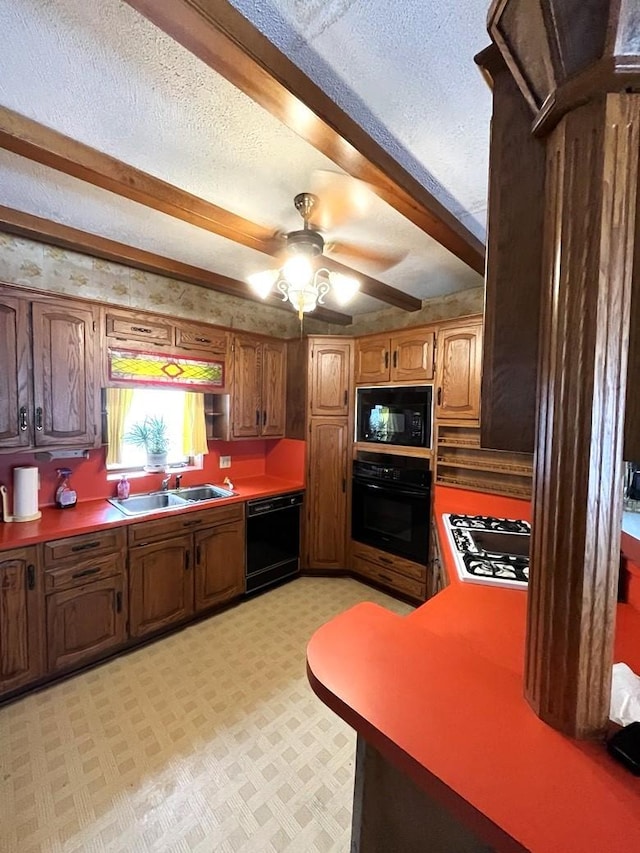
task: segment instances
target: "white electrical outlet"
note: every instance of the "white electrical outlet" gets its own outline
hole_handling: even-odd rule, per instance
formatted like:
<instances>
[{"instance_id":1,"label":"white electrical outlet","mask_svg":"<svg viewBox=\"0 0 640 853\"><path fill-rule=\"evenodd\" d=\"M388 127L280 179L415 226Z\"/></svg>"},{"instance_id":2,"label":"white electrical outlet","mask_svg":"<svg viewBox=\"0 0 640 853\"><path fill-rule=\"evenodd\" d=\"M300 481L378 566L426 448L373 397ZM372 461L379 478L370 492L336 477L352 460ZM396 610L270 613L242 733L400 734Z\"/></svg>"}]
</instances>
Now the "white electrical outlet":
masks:
<instances>
[{"instance_id":1,"label":"white electrical outlet","mask_svg":"<svg viewBox=\"0 0 640 853\"><path fill-rule=\"evenodd\" d=\"M221 469L226 468L230 468L231 466L231 456L220 456L219 466Z\"/></svg>"}]
</instances>

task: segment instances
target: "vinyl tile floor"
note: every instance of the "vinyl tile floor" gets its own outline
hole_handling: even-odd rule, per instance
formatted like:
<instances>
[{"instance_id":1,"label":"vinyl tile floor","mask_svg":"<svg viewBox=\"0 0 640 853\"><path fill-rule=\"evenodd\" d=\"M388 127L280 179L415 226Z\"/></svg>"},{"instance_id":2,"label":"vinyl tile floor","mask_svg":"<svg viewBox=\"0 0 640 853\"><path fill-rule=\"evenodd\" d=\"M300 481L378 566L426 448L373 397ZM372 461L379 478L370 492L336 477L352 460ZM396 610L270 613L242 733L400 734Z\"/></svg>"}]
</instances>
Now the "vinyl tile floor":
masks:
<instances>
[{"instance_id":1,"label":"vinyl tile floor","mask_svg":"<svg viewBox=\"0 0 640 853\"><path fill-rule=\"evenodd\" d=\"M346 853L349 848L356 734L315 697L306 680L305 645L315 629L338 613L363 600L374 601L403 615L412 608L350 579L300 578L139 650L0 709L0 852L5 853L189 853Z\"/></svg>"}]
</instances>

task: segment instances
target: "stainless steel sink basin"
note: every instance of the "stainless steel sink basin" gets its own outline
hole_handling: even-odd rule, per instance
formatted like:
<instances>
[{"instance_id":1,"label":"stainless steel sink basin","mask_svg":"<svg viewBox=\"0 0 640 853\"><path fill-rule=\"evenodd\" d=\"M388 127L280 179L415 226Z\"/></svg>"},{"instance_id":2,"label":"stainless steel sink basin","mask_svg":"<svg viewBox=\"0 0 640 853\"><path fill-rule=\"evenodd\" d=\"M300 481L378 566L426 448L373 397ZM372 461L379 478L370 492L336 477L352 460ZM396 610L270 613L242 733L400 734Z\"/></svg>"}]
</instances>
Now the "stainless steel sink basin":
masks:
<instances>
[{"instance_id":1,"label":"stainless steel sink basin","mask_svg":"<svg viewBox=\"0 0 640 853\"><path fill-rule=\"evenodd\" d=\"M109 502L125 515L132 516L142 515L169 509L177 509L188 504L187 500L173 492L162 492L160 493L134 495L124 500L108 499Z\"/></svg>"},{"instance_id":2,"label":"stainless steel sink basin","mask_svg":"<svg viewBox=\"0 0 640 853\"><path fill-rule=\"evenodd\" d=\"M197 502L235 496L233 491L220 487L214 486L210 484L206 484L199 486L187 487L176 490L173 493L190 502Z\"/></svg>"}]
</instances>

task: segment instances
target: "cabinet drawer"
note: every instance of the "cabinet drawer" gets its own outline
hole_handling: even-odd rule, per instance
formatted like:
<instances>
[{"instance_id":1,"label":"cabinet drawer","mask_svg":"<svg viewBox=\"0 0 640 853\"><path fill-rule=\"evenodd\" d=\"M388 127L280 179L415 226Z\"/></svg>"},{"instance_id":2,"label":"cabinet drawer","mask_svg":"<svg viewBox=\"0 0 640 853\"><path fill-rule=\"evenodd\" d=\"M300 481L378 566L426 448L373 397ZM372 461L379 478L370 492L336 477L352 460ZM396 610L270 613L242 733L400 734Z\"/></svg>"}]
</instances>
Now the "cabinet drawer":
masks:
<instances>
[{"instance_id":1,"label":"cabinet drawer","mask_svg":"<svg viewBox=\"0 0 640 853\"><path fill-rule=\"evenodd\" d=\"M206 325L190 324L181 324L176 327L176 346L189 349L226 354L228 342L228 334Z\"/></svg>"},{"instance_id":2,"label":"cabinet drawer","mask_svg":"<svg viewBox=\"0 0 640 853\"><path fill-rule=\"evenodd\" d=\"M116 575L124 572L124 560L122 554L118 553L96 559L86 560L56 569L49 569L44 572L45 592L50 592L73 588L91 582Z\"/></svg>"},{"instance_id":3,"label":"cabinet drawer","mask_svg":"<svg viewBox=\"0 0 640 853\"><path fill-rule=\"evenodd\" d=\"M228 522L243 520L245 506L241 503L224 506L197 512L180 512L168 517L154 521L149 521L132 524L129 528L128 540L130 546L136 546L162 540L177 535L190 532Z\"/></svg>"},{"instance_id":4,"label":"cabinet drawer","mask_svg":"<svg viewBox=\"0 0 640 853\"><path fill-rule=\"evenodd\" d=\"M145 317L141 319L109 312L106 315L106 336L125 340L142 341L169 346L173 346L174 332L172 324L156 320L151 320Z\"/></svg>"},{"instance_id":5,"label":"cabinet drawer","mask_svg":"<svg viewBox=\"0 0 640 853\"><path fill-rule=\"evenodd\" d=\"M352 556L376 564L380 569L385 570L389 569L424 583L426 576L426 567L395 555L387 553L358 542L352 542Z\"/></svg>"},{"instance_id":6,"label":"cabinet drawer","mask_svg":"<svg viewBox=\"0 0 640 853\"><path fill-rule=\"evenodd\" d=\"M114 528L93 533L44 542L44 561L45 567L53 567L73 559L98 556L121 550L125 547L125 532L123 528Z\"/></svg>"},{"instance_id":7,"label":"cabinet drawer","mask_svg":"<svg viewBox=\"0 0 640 853\"><path fill-rule=\"evenodd\" d=\"M390 569L384 568L369 562L354 555L353 560L353 571L362 577L370 579L394 589L420 601L424 601L426 592L426 588L425 584L409 578Z\"/></svg>"}]
</instances>

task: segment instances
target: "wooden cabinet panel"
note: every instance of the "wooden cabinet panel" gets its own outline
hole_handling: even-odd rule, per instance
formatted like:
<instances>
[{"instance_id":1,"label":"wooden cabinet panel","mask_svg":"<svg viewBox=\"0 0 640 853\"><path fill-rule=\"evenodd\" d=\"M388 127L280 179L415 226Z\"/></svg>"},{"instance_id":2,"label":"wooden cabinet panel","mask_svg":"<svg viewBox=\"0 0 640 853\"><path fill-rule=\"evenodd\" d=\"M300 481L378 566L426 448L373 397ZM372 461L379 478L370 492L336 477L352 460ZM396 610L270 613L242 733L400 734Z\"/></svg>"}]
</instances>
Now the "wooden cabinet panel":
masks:
<instances>
[{"instance_id":1,"label":"wooden cabinet panel","mask_svg":"<svg viewBox=\"0 0 640 853\"><path fill-rule=\"evenodd\" d=\"M86 560L59 568L45 570L44 576L45 592L59 591L85 585L89 582L92 582L123 573L124 567L124 558L122 554L118 553L100 557L96 559Z\"/></svg>"},{"instance_id":2,"label":"wooden cabinet panel","mask_svg":"<svg viewBox=\"0 0 640 853\"><path fill-rule=\"evenodd\" d=\"M433 363L435 334L432 329L418 328L393 334L360 339L356 343L356 361L355 378L356 384L372 384L388 382L422 382L433 378Z\"/></svg>"},{"instance_id":3,"label":"wooden cabinet panel","mask_svg":"<svg viewBox=\"0 0 640 853\"><path fill-rule=\"evenodd\" d=\"M421 602L425 600L425 583L410 578L393 570L354 556L353 561L353 570L363 578L367 578Z\"/></svg>"},{"instance_id":4,"label":"wooden cabinet panel","mask_svg":"<svg viewBox=\"0 0 640 853\"><path fill-rule=\"evenodd\" d=\"M111 309L106 312L106 333L108 337L126 341L143 342L147 344L171 347L174 341L174 334L173 327L170 321L126 311L118 311Z\"/></svg>"},{"instance_id":5,"label":"wooden cabinet panel","mask_svg":"<svg viewBox=\"0 0 640 853\"><path fill-rule=\"evenodd\" d=\"M412 381L419 382L432 379L434 374L434 347L435 333L424 330L413 330L392 336L390 342L391 355L390 376L391 381Z\"/></svg>"},{"instance_id":6,"label":"wooden cabinet panel","mask_svg":"<svg viewBox=\"0 0 640 853\"><path fill-rule=\"evenodd\" d=\"M369 338L356 341L356 356L355 379L356 384L365 384L389 381L390 357L390 340L388 336Z\"/></svg>"},{"instance_id":7,"label":"wooden cabinet panel","mask_svg":"<svg viewBox=\"0 0 640 853\"><path fill-rule=\"evenodd\" d=\"M126 537L125 528L111 528L106 530L70 537L45 542L43 546L44 561L45 567L55 567L66 563L70 560L77 560L86 556L94 557L121 550L125 547Z\"/></svg>"},{"instance_id":8,"label":"wooden cabinet panel","mask_svg":"<svg viewBox=\"0 0 640 853\"><path fill-rule=\"evenodd\" d=\"M186 323L182 322L176 325L175 334L177 347L222 355L226 355L228 344L228 335L225 331L203 324Z\"/></svg>"},{"instance_id":9,"label":"wooden cabinet panel","mask_svg":"<svg viewBox=\"0 0 640 853\"><path fill-rule=\"evenodd\" d=\"M260 433L261 407L260 399L262 368L262 343L256 339L237 336L234 343L233 423L232 433L234 437L257 437Z\"/></svg>"},{"instance_id":10,"label":"wooden cabinet panel","mask_svg":"<svg viewBox=\"0 0 640 853\"><path fill-rule=\"evenodd\" d=\"M261 434L265 436L281 436L285 435L286 417L286 347L285 342L274 342L263 343L262 374L262 423Z\"/></svg>"},{"instance_id":11,"label":"wooden cabinet panel","mask_svg":"<svg viewBox=\"0 0 640 853\"><path fill-rule=\"evenodd\" d=\"M47 655L49 673L76 666L103 654L108 650L123 643L126 637L126 588L122 574L96 581L68 590L53 593L47 596L46 614L47 622Z\"/></svg>"},{"instance_id":12,"label":"wooden cabinet panel","mask_svg":"<svg viewBox=\"0 0 640 853\"><path fill-rule=\"evenodd\" d=\"M235 503L206 510L186 512L181 511L165 518L152 521L144 521L132 524L128 528L128 537L129 545L133 547L161 541L188 533L196 532L202 528L224 523L243 520L244 514L244 503Z\"/></svg>"},{"instance_id":13,"label":"wooden cabinet panel","mask_svg":"<svg viewBox=\"0 0 640 853\"><path fill-rule=\"evenodd\" d=\"M129 553L129 585L130 635L137 637L152 633L172 624L186 619L193 611L192 536L187 535L136 548Z\"/></svg>"},{"instance_id":14,"label":"wooden cabinet panel","mask_svg":"<svg viewBox=\"0 0 640 853\"><path fill-rule=\"evenodd\" d=\"M311 422L308 449L307 512L306 521L307 567L319 569L344 569L346 564L347 519L347 469L348 423L347 418L314 418Z\"/></svg>"},{"instance_id":15,"label":"wooden cabinet panel","mask_svg":"<svg viewBox=\"0 0 640 853\"><path fill-rule=\"evenodd\" d=\"M426 567L402 557L386 552L380 550L360 542L352 541L352 556L359 558L378 565L382 569L390 569L398 573L405 575L418 581L424 583L426 575Z\"/></svg>"},{"instance_id":16,"label":"wooden cabinet panel","mask_svg":"<svg viewBox=\"0 0 640 853\"><path fill-rule=\"evenodd\" d=\"M43 610L43 598L35 548L28 548L5 552L0 555L0 694L6 693L37 679L43 673L42 636Z\"/></svg>"},{"instance_id":17,"label":"wooden cabinet panel","mask_svg":"<svg viewBox=\"0 0 640 853\"><path fill-rule=\"evenodd\" d=\"M96 317L93 308L70 301L63 302L34 302L32 306L33 370L35 418L35 446L85 445L92 446L100 443L98 430L99 400L97 381Z\"/></svg>"},{"instance_id":18,"label":"wooden cabinet panel","mask_svg":"<svg viewBox=\"0 0 640 853\"><path fill-rule=\"evenodd\" d=\"M29 421L32 417L30 386L30 352L28 328L28 302L24 299L8 296L0 296L0 385L0 447L13 448L31 445L32 433L29 429Z\"/></svg>"},{"instance_id":19,"label":"wooden cabinet panel","mask_svg":"<svg viewBox=\"0 0 640 853\"><path fill-rule=\"evenodd\" d=\"M438 363L436 405L436 416L445 419L461 419L478 420L480 412L481 349L482 324L476 324L458 328L443 329L438 336Z\"/></svg>"},{"instance_id":20,"label":"wooden cabinet panel","mask_svg":"<svg viewBox=\"0 0 640 853\"><path fill-rule=\"evenodd\" d=\"M313 416L347 416L349 409L352 342L348 341L337 341L314 341L311 348L310 368L311 372L311 388L310 411Z\"/></svg>"},{"instance_id":21,"label":"wooden cabinet panel","mask_svg":"<svg viewBox=\"0 0 640 853\"><path fill-rule=\"evenodd\" d=\"M195 608L197 612L232 599L242 594L244 590L245 558L245 546L244 525L240 523L233 523L205 530L195 534Z\"/></svg>"}]
</instances>

